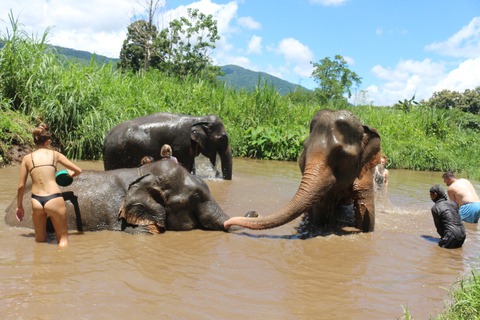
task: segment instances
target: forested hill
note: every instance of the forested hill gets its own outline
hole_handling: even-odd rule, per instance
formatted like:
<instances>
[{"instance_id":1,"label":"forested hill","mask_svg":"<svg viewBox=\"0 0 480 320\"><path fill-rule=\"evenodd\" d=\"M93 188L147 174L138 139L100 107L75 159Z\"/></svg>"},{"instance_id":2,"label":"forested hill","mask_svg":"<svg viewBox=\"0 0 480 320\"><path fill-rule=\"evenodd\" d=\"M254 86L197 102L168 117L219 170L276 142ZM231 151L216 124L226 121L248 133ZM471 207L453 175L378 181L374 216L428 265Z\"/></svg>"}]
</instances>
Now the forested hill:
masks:
<instances>
[{"instance_id":1,"label":"forested hill","mask_svg":"<svg viewBox=\"0 0 480 320\"><path fill-rule=\"evenodd\" d=\"M218 79L225 82L227 85L237 89L244 89L250 92L254 91L260 77L260 83L263 87L266 81L267 86L274 86L281 95L283 95L294 91L300 86L263 72L257 72L234 65L226 65L221 67L221 71L225 72L225 76L219 76ZM77 61L83 64L90 64L93 54L89 52L56 46L54 46L59 54L64 55L67 59ZM95 54L94 62L101 63L116 63L119 59L110 58L100 55ZM309 89L301 87L304 91Z\"/></svg>"},{"instance_id":2,"label":"forested hill","mask_svg":"<svg viewBox=\"0 0 480 320\"><path fill-rule=\"evenodd\" d=\"M225 72L225 76L219 76L218 79L226 82L227 85L238 89L243 88L250 92L254 90L258 84L258 81L260 77L260 84L264 86L265 80L268 86L274 86L281 95L295 91L300 86L263 72L257 72L234 65L227 65L222 67L221 66L221 71ZM309 89L301 87L304 91Z\"/></svg>"},{"instance_id":3,"label":"forested hill","mask_svg":"<svg viewBox=\"0 0 480 320\"><path fill-rule=\"evenodd\" d=\"M57 51L60 55L64 55L67 59L77 61L81 63L90 64L93 54L89 52L62 47L57 46L53 46ZM98 63L103 63L107 64L111 62L112 63L116 63L119 59L110 58L101 55L95 54L94 61Z\"/></svg>"}]
</instances>

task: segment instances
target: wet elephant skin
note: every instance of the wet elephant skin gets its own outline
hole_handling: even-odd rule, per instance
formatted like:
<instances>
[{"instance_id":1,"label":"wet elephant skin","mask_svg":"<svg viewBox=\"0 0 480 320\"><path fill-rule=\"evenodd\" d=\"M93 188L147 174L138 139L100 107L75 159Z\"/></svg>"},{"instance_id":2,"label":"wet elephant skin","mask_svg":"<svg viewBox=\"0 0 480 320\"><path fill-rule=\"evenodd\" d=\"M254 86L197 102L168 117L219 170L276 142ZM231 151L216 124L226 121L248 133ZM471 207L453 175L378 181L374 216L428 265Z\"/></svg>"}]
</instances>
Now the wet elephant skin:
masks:
<instances>
[{"instance_id":1,"label":"wet elephant skin","mask_svg":"<svg viewBox=\"0 0 480 320\"><path fill-rule=\"evenodd\" d=\"M376 129L362 124L357 116L348 110L334 110L324 109L317 112L310 122L310 134L304 143L304 148L299 158L299 164L303 177L297 192L289 203L283 208L275 213L265 217L253 218L236 217L229 220L224 224L226 228L236 225L252 229L269 229L283 225L295 219L305 213L306 229L324 226L334 219L335 213L341 206L353 204L355 219L355 228L360 231L369 232L374 230L375 218L375 213L373 183L373 171L376 164L380 163L381 149L380 135Z\"/></svg>"},{"instance_id":2,"label":"wet elephant skin","mask_svg":"<svg viewBox=\"0 0 480 320\"><path fill-rule=\"evenodd\" d=\"M107 171L93 171L85 170L69 187L60 187L66 201L68 226L70 230L88 231L111 230L135 233L160 233L166 230L182 230L203 229L224 231L223 223L229 218L218 205L211 195L207 185L201 178L190 174L181 166L170 160L160 160L138 168L122 169ZM15 216L16 196L7 209L5 219L6 223L11 226L33 228L31 217L31 183L25 189L23 204L26 213L23 222L18 222Z\"/></svg>"},{"instance_id":3,"label":"wet elephant skin","mask_svg":"<svg viewBox=\"0 0 480 320\"><path fill-rule=\"evenodd\" d=\"M227 132L221 119L217 115L197 116L159 112L123 122L112 128L105 138L103 148L104 166L105 170L137 167L144 156L150 156L157 160L161 159L160 151L164 144L168 144L172 147L173 155L188 171L195 174L195 157L201 154L208 158L214 167L216 166L216 156L220 157L222 169L222 177L227 180L232 180L232 153ZM216 174L220 177L218 170Z\"/></svg>"}]
</instances>

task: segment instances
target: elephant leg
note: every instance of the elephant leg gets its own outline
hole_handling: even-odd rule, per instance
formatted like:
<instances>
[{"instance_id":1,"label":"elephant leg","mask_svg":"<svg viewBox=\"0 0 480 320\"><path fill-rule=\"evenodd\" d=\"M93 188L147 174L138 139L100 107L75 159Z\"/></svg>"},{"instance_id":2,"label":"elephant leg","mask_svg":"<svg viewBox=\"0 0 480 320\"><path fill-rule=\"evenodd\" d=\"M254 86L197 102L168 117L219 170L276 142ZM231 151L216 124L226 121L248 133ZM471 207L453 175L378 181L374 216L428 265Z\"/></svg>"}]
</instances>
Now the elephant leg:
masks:
<instances>
[{"instance_id":1,"label":"elephant leg","mask_svg":"<svg viewBox=\"0 0 480 320\"><path fill-rule=\"evenodd\" d=\"M330 196L323 199L318 203L315 203L312 208L307 214L305 218L305 221L312 224L314 226L325 226L329 224L332 220L334 212L335 204L335 200Z\"/></svg>"},{"instance_id":2,"label":"elephant leg","mask_svg":"<svg viewBox=\"0 0 480 320\"><path fill-rule=\"evenodd\" d=\"M361 230L364 232L369 232L374 231L375 219L375 212L373 176L370 171L363 176L361 180L355 180L354 185L354 194L353 198L354 202L355 226L356 228Z\"/></svg>"}]
</instances>

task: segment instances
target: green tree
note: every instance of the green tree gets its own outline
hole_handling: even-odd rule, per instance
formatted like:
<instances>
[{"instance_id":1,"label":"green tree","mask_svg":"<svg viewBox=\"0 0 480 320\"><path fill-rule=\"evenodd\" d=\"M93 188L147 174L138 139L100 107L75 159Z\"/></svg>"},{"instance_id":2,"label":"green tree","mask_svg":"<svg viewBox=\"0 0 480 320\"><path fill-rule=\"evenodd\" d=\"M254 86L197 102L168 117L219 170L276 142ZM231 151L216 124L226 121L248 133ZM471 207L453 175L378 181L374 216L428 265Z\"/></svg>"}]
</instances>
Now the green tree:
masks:
<instances>
[{"instance_id":1,"label":"green tree","mask_svg":"<svg viewBox=\"0 0 480 320\"><path fill-rule=\"evenodd\" d=\"M343 100L346 94L350 99L351 95L351 91L350 89L355 82L358 87L361 83L361 78L347 67L347 62L342 56L336 55L333 61L328 56L317 63L311 62L314 68L312 75L315 81L320 86L315 91L321 100Z\"/></svg>"},{"instance_id":2,"label":"green tree","mask_svg":"<svg viewBox=\"0 0 480 320\"><path fill-rule=\"evenodd\" d=\"M467 88L463 93L463 94L456 91L452 91L445 89L438 92L434 92L431 98L426 103L426 105L433 108L442 109L458 109L462 111L474 114L480 114L480 86L472 90Z\"/></svg>"},{"instance_id":3,"label":"green tree","mask_svg":"<svg viewBox=\"0 0 480 320\"><path fill-rule=\"evenodd\" d=\"M432 96L428 101L427 106L438 109L451 109L458 108L462 99L462 95L458 92L445 89L438 92L434 92Z\"/></svg>"},{"instance_id":4,"label":"green tree","mask_svg":"<svg viewBox=\"0 0 480 320\"><path fill-rule=\"evenodd\" d=\"M180 77L184 77L190 74L198 76L210 77L214 76L215 80L217 75L221 74L220 67L213 66L210 56L212 50L215 49L215 41L220 39L217 28L217 21L213 19L212 15L206 15L202 13L197 9L187 8L188 17L183 17L174 20L169 23L169 27L162 30L156 39L155 44L159 51L160 62L158 68L168 74L173 74Z\"/></svg>"},{"instance_id":5,"label":"green tree","mask_svg":"<svg viewBox=\"0 0 480 320\"><path fill-rule=\"evenodd\" d=\"M156 28L154 25L149 31L148 24L145 20L139 20L132 23L128 28L127 38L124 42L120 54L120 60L118 63L118 68L125 70L130 70L136 72L142 69L147 71L150 64L152 49L150 45L147 49L147 45L152 41L150 39L156 34ZM145 57L150 56L150 59Z\"/></svg>"},{"instance_id":6,"label":"green tree","mask_svg":"<svg viewBox=\"0 0 480 320\"><path fill-rule=\"evenodd\" d=\"M414 107L419 105L422 104L416 101L415 100L415 95L412 95L414 96L410 99L409 100L405 99L402 101L398 100L398 103L394 104L394 106L392 107L396 108L401 109L406 113L410 112Z\"/></svg>"},{"instance_id":7,"label":"green tree","mask_svg":"<svg viewBox=\"0 0 480 320\"><path fill-rule=\"evenodd\" d=\"M128 29L127 38L124 42L120 54L120 61L118 65L121 69L137 72L141 69L147 72L153 59L156 55L156 49L153 43L158 34L157 29L154 23L157 13L161 7L163 2L162 0L144 0L144 2L138 2L139 5L143 7L142 19L138 19L139 15L133 12L133 15L136 21L129 25Z\"/></svg>"},{"instance_id":8,"label":"green tree","mask_svg":"<svg viewBox=\"0 0 480 320\"><path fill-rule=\"evenodd\" d=\"M215 81L217 75L223 74L218 66L214 66L210 55L215 46L215 41L220 39L217 28L217 22L212 15L204 15L198 9L187 9L188 17L181 17L170 22L168 27L158 32L155 26L144 20L135 21L128 28L127 38L124 42L120 55L121 61L118 66L122 69L136 71L142 69L155 68L173 76L182 77L189 75L199 76Z\"/></svg>"},{"instance_id":9,"label":"green tree","mask_svg":"<svg viewBox=\"0 0 480 320\"><path fill-rule=\"evenodd\" d=\"M463 111L468 112L475 114L479 114L480 112L480 86L473 89L475 90L466 89L463 94L460 100L460 107Z\"/></svg>"}]
</instances>

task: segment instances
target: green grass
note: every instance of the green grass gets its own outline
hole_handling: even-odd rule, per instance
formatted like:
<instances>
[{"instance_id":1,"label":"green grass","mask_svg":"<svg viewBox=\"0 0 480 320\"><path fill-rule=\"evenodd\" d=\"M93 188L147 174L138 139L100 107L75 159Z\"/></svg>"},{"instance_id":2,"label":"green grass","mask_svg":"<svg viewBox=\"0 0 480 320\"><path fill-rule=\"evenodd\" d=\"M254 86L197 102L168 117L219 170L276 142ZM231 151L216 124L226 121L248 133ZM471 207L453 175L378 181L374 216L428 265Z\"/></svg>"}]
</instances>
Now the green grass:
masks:
<instances>
[{"instance_id":1,"label":"green grass","mask_svg":"<svg viewBox=\"0 0 480 320\"><path fill-rule=\"evenodd\" d=\"M480 320L480 276L479 271L473 268L470 276L459 280L453 284L449 292L451 299L445 302L445 310L435 318L431 317L430 319L443 320ZM405 320L415 319L409 312L408 308L403 307L404 316L400 319Z\"/></svg>"},{"instance_id":2,"label":"green grass","mask_svg":"<svg viewBox=\"0 0 480 320\"><path fill-rule=\"evenodd\" d=\"M452 302L447 304L447 309L436 319L441 320L459 319L457 320L476 320L480 319L480 275L478 270L473 269L471 274L472 275L464 279L460 279L457 283L455 283L451 291Z\"/></svg>"}]
</instances>

